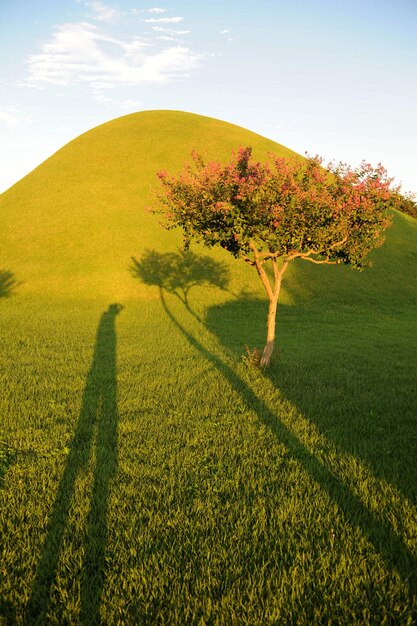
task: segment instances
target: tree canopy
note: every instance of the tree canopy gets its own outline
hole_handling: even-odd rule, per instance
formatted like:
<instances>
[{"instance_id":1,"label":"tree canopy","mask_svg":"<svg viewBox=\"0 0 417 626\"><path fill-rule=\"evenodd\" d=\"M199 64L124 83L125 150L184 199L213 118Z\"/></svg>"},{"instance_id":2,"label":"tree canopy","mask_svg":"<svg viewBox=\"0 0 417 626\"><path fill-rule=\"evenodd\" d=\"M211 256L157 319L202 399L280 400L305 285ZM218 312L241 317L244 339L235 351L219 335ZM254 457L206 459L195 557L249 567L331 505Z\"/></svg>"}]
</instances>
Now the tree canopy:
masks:
<instances>
[{"instance_id":1,"label":"tree canopy","mask_svg":"<svg viewBox=\"0 0 417 626\"><path fill-rule=\"evenodd\" d=\"M286 159L271 153L265 163L254 160L251 147L240 147L225 164L215 161L207 161L198 153L192 153L192 163L186 165L179 175L171 175L164 171L157 173L164 189L159 198L162 206L155 211L164 214L166 228L182 227L186 248L192 239L210 246L219 246L256 267L270 302L267 341L260 365L268 365L272 353L275 337L275 313L283 275L290 262L297 258L319 264L346 264L359 270L366 266L369 252L383 243L383 233L390 224L392 217L389 209L400 208L403 198L381 164L375 168L364 162L355 170L345 164L329 164L326 169L321 158L315 157ZM268 260L272 263L274 279L270 280L263 267Z\"/></svg>"}]
</instances>

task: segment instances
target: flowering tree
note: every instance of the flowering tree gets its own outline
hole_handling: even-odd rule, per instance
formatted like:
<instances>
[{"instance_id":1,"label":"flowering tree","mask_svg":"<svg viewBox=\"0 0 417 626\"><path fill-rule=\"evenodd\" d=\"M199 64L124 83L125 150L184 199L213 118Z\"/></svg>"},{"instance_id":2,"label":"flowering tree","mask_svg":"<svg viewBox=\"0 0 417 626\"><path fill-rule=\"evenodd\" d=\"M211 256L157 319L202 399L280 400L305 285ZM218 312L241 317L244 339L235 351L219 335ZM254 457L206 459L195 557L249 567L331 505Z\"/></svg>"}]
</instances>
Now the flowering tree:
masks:
<instances>
[{"instance_id":1,"label":"flowering tree","mask_svg":"<svg viewBox=\"0 0 417 626\"><path fill-rule=\"evenodd\" d=\"M182 173L173 177L166 172L157 172L164 189L159 198L162 206L153 212L165 214L167 228L182 227L186 248L192 239L210 246L218 245L255 267L269 299L269 310L267 324L267 340L260 362L261 366L268 366L274 348L276 310L283 277L290 262L298 258L317 264L346 264L359 270L365 266L368 253L383 242L382 233L390 225L391 219L388 209L400 207L402 197L398 187L393 188L385 170L380 164L376 169L365 163L355 170L343 164L330 164L325 170L319 157L285 159L272 154L266 163L255 162L250 147L241 148L224 164L214 161L206 163L201 155L193 153L193 164L186 165ZM265 263L272 265L272 278L265 271Z\"/></svg>"}]
</instances>

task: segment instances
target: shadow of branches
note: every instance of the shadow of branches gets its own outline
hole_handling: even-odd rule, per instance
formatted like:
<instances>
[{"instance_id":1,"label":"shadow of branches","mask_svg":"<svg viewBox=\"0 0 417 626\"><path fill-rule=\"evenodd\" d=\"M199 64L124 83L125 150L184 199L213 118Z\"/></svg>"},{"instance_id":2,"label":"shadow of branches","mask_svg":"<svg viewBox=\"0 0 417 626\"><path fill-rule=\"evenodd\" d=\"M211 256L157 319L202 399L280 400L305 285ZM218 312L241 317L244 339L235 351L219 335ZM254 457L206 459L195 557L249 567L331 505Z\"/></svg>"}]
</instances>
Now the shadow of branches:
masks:
<instances>
[{"instance_id":1,"label":"shadow of branches","mask_svg":"<svg viewBox=\"0 0 417 626\"><path fill-rule=\"evenodd\" d=\"M216 287L226 291L229 281L229 272L227 266L209 256L198 255L190 251L168 252L164 253L147 249L139 261L132 256L131 273L146 285L155 286L177 296L190 311L188 298L191 288L202 285Z\"/></svg>"},{"instance_id":2,"label":"shadow of branches","mask_svg":"<svg viewBox=\"0 0 417 626\"><path fill-rule=\"evenodd\" d=\"M15 277L13 273L7 270L0 270L0 297L8 297L12 296L16 288L19 284Z\"/></svg>"},{"instance_id":3,"label":"shadow of branches","mask_svg":"<svg viewBox=\"0 0 417 626\"><path fill-rule=\"evenodd\" d=\"M186 338L190 345L206 359L224 377L250 410L255 411L259 418L286 447L290 455L303 469L329 496L339 508L345 520L358 529L384 560L388 568L397 572L407 586L411 594L415 594L417 587L416 570L417 558L401 537L397 536L389 522L381 518L365 505L344 480L336 474L290 430L278 413L243 379L231 365L207 346L204 337L207 332L218 339L229 350L235 352L238 345L243 346L241 341L259 339L260 319L264 319L265 302L244 297L209 309L205 324L200 321L203 332L197 336L186 327L185 319L176 317L170 307L166 296L167 292L177 295L189 311L187 296L189 288L194 284L201 284L181 273L181 256L148 251L140 261L135 260L134 273L147 284L159 285L162 306L173 327ZM301 369L291 370L283 380L278 380L283 370L266 374L289 400L305 411L308 418L312 418L311 408L302 394L310 371L302 371L304 365L301 361ZM296 344L300 352L304 339L298 336ZM244 322L247 333L242 335L242 327L239 320ZM294 307L287 307L293 315Z\"/></svg>"}]
</instances>

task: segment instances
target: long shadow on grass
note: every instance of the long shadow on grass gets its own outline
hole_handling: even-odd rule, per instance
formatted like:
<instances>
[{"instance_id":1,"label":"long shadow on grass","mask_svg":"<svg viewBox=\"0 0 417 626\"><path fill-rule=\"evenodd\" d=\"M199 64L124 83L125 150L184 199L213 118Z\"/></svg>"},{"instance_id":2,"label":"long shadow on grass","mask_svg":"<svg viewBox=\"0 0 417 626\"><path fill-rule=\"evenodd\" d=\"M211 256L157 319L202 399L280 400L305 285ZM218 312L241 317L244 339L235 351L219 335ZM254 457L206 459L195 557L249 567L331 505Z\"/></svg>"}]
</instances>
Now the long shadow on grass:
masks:
<instances>
[{"instance_id":1,"label":"long shadow on grass","mask_svg":"<svg viewBox=\"0 0 417 626\"><path fill-rule=\"evenodd\" d=\"M105 576L105 550L107 538L107 511L111 482L117 471L117 423L118 419L117 402L115 317L123 307L113 303L102 316L98 327L95 349L83 396L82 405L75 433L50 516L46 538L38 566L27 610L27 623L46 624L51 591L56 579L58 564L76 482L79 473L85 468L92 453L95 438L95 464L92 493L87 524L81 587L81 605L79 623L89 625L100 623L99 609Z\"/></svg>"},{"instance_id":2,"label":"long shadow on grass","mask_svg":"<svg viewBox=\"0 0 417 626\"><path fill-rule=\"evenodd\" d=\"M0 489L2 486L4 475L9 467L13 461L15 454L14 450L8 446L4 441L0 441Z\"/></svg>"},{"instance_id":3,"label":"long shadow on grass","mask_svg":"<svg viewBox=\"0 0 417 626\"><path fill-rule=\"evenodd\" d=\"M227 363L204 347L202 343L184 327L173 314L168 305L163 289L161 289L161 302L167 316L180 333L188 340L189 344L199 352L225 377L232 387L242 398L249 410L256 412L258 416L287 448L291 455L320 486L338 506L347 523L359 528L366 538L385 561L388 567L395 570L414 595L417 591L417 559L398 536L394 533L389 525L374 515L350 490L344 483L320 462L289 429L285 426L263 400L254 393L244 380L239 377Z\"/></svg>"},{"instance_id":4,"label":"long shadow on grass","mask_svg":"<svg viewBox=\"0 0 417 626\"><path fill-rule=\"evenodd\" d=\"M13 273L7 270L0 270L0 298L6 298L12 296L15 290L18 285L18 282L15 277Z\"/></svg>"},{"instance_id":5,"label":"long shadow on grass","mask_svg":"<svg viewBox=\"0 0 417 626\"><path fill-rule=\"evenodd\" d=\"M310 421L318 426L321 432L335 443L338 448L361 459L379 476L397 488L413 502L417 502L417 466L415 462L417 450L416 430L417 424L417 398L415 394L415 383L417 372L415 357L416 344L412 319L406 320L404 315L397 317L373 310L337 307L333 309L311 305L307 308L281 305L277 327L278 338L284 335L282 352L265 373L277 389ZM209 309L206 319L206 327L218 337L223 345L236 356L242 355L242 345L245 340L250 345L262 345L267 303L255 299L241 298Z\"/></svg>"}]
</instances>

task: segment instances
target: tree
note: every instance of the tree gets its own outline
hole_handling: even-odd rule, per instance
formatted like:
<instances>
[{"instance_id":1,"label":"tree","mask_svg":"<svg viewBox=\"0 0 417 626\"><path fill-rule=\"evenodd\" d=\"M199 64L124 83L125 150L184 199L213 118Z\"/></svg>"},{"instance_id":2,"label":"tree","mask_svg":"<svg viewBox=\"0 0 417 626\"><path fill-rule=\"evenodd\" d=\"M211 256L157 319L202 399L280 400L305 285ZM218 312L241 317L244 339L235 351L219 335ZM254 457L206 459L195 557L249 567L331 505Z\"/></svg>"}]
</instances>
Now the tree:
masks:
<instances>
[{"instance_id":1,"label":"tree","mask_svg":"<svg viewBox=\"0 0 417 626\"><path fill-rule=\"evenodd\" d=\"M169 175L166 171L157 172L164 189L159 196L160 206L153 212L164 214L166 228L182 227L186 249L192 239L210 246L218 245L255 267L269 299L269 309L267 323L267 339L260 362L261 366L268 366L274 348L276 311L283 277L291 261L298 258L317 264L345 264L359 270L365 267L368 253L383 243L382 233L391 223L390 208L400 208L402 197L381 165L375 168L365 162L355 170L344 164L329 164L325 170L319 157L284 159L271 153L265 163L254 161L251 147L241 148L234 153L226 164L214 161L208 162L198 153L192 153L193 163L186 165L179 175ZM265 271L265 263L272 265L272 278Z\"/></svg>"},{"instance_id":2,"label":"tree","mask_svg":"<svg viewBox=\"0 0 417 626\"><path fill-rule=\"evenodd\" d=\"M417 204L415 200L416 195L410 192L405 194L400 194L401 197L399 198L400 204L400 210L404 213L412 217L417 219Z\"/></svg>"}]
</instances>

